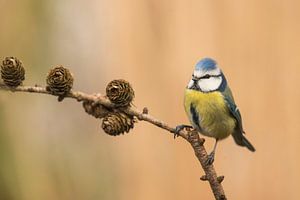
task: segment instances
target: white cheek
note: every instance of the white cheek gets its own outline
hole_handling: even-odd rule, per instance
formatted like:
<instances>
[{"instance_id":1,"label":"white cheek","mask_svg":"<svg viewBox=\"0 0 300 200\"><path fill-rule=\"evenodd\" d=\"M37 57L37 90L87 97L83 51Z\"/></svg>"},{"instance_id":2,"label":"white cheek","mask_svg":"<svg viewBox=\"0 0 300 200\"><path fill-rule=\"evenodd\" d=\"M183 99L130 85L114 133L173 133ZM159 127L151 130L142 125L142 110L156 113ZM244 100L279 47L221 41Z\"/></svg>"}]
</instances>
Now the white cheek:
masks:
<instances>
[{"instance_id":1,"label":"white cheek","mask_svg":"<svg viewBox=\"0 0 300 200\"><path fill-rule=\"evenodd\" d=\"M222 82L222 77L212 77L208 79L201 79L198 81L198 85L203 92L206 92L213 91L219 88Z\"/></svg>"}]
</instances>

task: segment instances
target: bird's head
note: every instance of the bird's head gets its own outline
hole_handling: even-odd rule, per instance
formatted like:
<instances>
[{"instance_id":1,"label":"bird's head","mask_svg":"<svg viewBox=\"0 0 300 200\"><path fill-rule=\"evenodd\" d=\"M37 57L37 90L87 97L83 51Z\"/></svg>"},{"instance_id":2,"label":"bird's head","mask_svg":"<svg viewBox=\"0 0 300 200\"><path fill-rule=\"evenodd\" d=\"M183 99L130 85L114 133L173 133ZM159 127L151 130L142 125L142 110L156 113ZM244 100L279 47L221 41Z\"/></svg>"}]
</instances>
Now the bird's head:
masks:
<instances>
[{"instance_id":1,"label":"bird's head","mask_svg":"<svg viewBox=\"0 0 300 200\"><path fill-rule=\"evenodd\" d=\"M209 58L204 58L198 62L195 67L195 69L193 73L192 78L189 83L187 87L188 89L192 89L199 90L203 92L209 92L213 91L218 90L225 84L226 86L226 81L224 76L221 70L213 59Z\"/></svg>"}]
</instances>

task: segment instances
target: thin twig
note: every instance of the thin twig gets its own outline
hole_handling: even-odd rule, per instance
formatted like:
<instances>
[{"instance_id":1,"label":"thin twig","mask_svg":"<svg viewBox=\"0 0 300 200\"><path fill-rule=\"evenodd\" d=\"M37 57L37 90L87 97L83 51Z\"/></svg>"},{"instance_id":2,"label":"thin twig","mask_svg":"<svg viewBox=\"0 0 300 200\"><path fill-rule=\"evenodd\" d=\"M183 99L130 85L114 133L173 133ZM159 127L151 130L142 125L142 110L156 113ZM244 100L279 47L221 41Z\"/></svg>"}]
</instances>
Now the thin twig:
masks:
<instances>
[{"instance_id":1,"label":"thin twig","mask_svg":"<svg viewBox=\"0 0 300 200\"><path fill-rule=\"evenodd\" d=\"M199 161L205 173L205 175L201 177L201 180L207 180L210 184L212 190L216 200L227 200L221 183L224 177L218 177L215 170L213 165L207 165L206 162L208 156L206 151L203 145L204 139L199 137L198 131L192 130L188 130L186 131L180 131L178 136L180 136L189 142L194 150L195 154ZM120 112L124 112L130 115L135 116L140 120L146 121L152 124L168 131L174 135L175 129L166 123L152 116L133 107L125 108L127 109L118 108L112 103L104 96L99 94L95 95L86 94L82 92L76 91L71 91L66 97L77 99L77 101L92 101L100 104L106 107L110 108L114 108ZM15 92L23 92L38 93L52 95L45 87L35 86L20 86L15 88L11 88L5 85L0 83L0 90L5 90Z\"/></svg>"}]
</instances>

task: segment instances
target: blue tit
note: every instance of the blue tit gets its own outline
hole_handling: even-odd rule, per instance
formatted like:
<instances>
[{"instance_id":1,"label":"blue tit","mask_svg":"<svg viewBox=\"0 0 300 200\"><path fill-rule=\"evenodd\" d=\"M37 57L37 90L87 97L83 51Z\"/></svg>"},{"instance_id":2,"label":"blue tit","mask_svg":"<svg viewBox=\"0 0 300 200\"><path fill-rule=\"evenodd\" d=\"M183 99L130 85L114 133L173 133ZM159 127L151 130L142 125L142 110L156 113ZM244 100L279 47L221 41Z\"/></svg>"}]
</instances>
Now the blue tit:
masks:
<instances>
[{"instance_id":1,"label":"blue tit","mask_svg":"<svg viewBox=\"0 0 300 200\"><path fill-rule=\"evenodd\" d=\"M234 101L231 90L228 86L225 76L214 60L210 58L204 58L197 63L191 79L185 91L184 102L184 106L192 127L202 134L206 136L215 138L216 141L213 150L209 155L207 160L207 164L212 164L214 160L214 157L218 141L226 138L230 135L232 135L234 140L237 145L246 147L254 153L255 149L252 144L248 141L244 135L244 132L242 124L242 120L240 112ZM190 127L187 125L181 125L176 127L176 132L177 132L186 127Z\"/></svg>"}]
</instances>

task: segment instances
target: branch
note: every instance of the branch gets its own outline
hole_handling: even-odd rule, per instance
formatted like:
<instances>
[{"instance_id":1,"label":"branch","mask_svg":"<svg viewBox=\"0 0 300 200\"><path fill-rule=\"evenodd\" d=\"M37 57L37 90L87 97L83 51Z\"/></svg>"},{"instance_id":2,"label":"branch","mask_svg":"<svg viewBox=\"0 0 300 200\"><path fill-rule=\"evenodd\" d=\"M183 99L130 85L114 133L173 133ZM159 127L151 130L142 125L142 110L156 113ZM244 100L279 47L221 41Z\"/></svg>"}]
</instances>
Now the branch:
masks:
<instances>
[{"instance_id":1,"label":"branch","mask_svg":"<svg viewBox=\"0 0 300 200\"><path fill-rule=\"evenodd\" d=\"M218 177L213 165L207 165L206 161L208 157L207 153L203 145L205 140L202 138L200 138L198 132L194 130L189 130L185 131L180 131L178 136L180 136L190 143L205 173L200 179L204 181L208 181L212 190L216 200L227 200L223 188L221 184L224 178L223 176ZM166 130L174 135L175 129L166 123L150 115L145 111L141 111L133 107L123 108L116 107L116 105L110 102L105 96L97 94L98 95L92 95L77 91L70 91L66 96L66 98L72 98L78 101L91 101L95 103L100 104L108 108L112 108L120 112L124 112L132 116L136 116L139 120L148 122L156 126ZM0 90L3 90L15 92L22 92L37 93L44 94L53 95L43 87L37 86L19 86L15 88L12 88L0 83Z\"/></svg>"}]
</instances>

